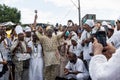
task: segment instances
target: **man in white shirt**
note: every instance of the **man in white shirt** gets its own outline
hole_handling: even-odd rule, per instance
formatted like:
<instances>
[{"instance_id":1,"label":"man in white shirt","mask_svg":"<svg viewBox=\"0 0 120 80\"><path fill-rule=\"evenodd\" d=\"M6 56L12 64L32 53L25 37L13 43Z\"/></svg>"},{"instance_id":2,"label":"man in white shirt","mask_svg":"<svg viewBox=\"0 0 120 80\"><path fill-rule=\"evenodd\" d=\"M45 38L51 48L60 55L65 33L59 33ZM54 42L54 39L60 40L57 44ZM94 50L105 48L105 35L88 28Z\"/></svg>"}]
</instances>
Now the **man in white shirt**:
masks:
<instances>
[{"instance_id":1,"label":"man in white shirt","mask_svg":"<svg viewBox=\"0 0 120 80\"><path fill-rule=\"evenodd\" d=\"M119 17L116 22L117 27L117 31L114 31L113 35L108 39L108 42L113 44L116 48L119 48L120 46L120 35L119 37L120 33L120 17Z\"/></svg>"},{"instance_id":2,"label":"man in white shirt","mask_svg":"<svg viewBox=\"0 0 120 80\"><path fill-rule=\"evenodd\" d=\"M27 55L29 55L29 57L32 51L32 46L31 48L32 44L32 40L31 33L31 28L28 26L26 26L24 30L25 30L25 36L24 41L25 39L26 46L29 51ZM22 80L29 80L29 74L28 76L29 72L29 68L30 64L29 66L30 60L30 58L29 58L23 61L23 73Z\"/></svg>"},{"instance_id":3,"label":"man in white shirt","mask_svg":"<svg viewBox=\"0 0 120 80\"><path fill-rule=\"evenodd\" d=\"M92 30L93 26L94 28L94 21L89 19L84 23L83 28L84 30L81 36L81 43L83 47L83 59L87 64L86 65L87 69L89 67L89 63L91 58L90 53L92 53L92 43L90 39L91 38Z\"/></svg>"},{"instance_id":4,"label":"man in white shirt","mask_svg":"<svg viewBox=\"0 0 120 80\"><path fill-rule=\"evenodd\" d=\"M77 36L73 36L71 39L71 43L72 43L70 46L69 51L75 53L77 57L81 58L82 54L81 55L82 51L82 46L79 42L78 44L78 37Z\"/></svg>"},{"instance_id":5,"label":"man in white shirt","mask_svg":"<svg viewBox=\"0 0 120 80\"><path fill-rule=\"evenodd\" d=\"M84 80L88 78L88 76L89 76L84 64L81 59L77 58L77 56L73 53L69 52L68 56L69 60L69 61L64 70L65 75L66 73L66 78L69 79L73 78L74 79L80 80Z\"/></svg>"},{"instance_id":6,"label":"man in white shirt","mask_svg":"<svg viewBox=\"0 0 120 80\"><path fill-rule=\"evenodd\" d=\"M109 44L107 44L109 45L105 47L106 51L106 53L114 53L110 59L108 61L107 58L102 54L103 52L102 53L103 49L103 46L99 43L98 43L96 39L93 40L95 40L93 44L94 55L91 60L90 62L90 66L89 69L90 75L92 79L93 80L120 80L120 63L119 65L120 61L120 48L116 49L116 48Z\"/></svg>"}]
</instances>

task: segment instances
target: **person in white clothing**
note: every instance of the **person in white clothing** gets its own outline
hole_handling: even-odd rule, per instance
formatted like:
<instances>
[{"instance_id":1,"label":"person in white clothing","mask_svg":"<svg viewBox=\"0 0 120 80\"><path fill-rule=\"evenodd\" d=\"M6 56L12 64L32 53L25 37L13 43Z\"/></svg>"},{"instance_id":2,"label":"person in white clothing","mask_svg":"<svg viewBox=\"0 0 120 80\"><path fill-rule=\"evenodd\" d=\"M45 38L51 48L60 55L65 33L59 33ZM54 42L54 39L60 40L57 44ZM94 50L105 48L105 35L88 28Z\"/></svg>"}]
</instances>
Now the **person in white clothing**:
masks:
<instances>
[{"instance_id":1,"label":"person in white clothing","mask_svg":"<svg viewBox=\"0 0 120 80\"><path fill-rule=\"evenodd\" d=\"M9 78L9 73L8 68L5 69L4 67L5 65L8 66L7 63L8 63L7 60L7 55L6 55L8 52L5 47L4 43L5 35L5 31L1 29L0 30L0 80L8 80Z\"/></svg>"},{"instance_id":2,"label":"person in white clothing","mask_svg":"<svg viewBox=\"0 0 120 80\"><path fill-rule=\"evenodd\" d=\"M83 59L86 64L87 69L88 69L90 60L91 58L90 54L92 53L92 43L90 39L91 38L92 30L93 26L94 28L94 21L89 19L84 23L83 28L84 30L81 36L81 44L83 47Z\"/></svg>"},{"instance_id":3,"label":"person in white clothing","mask_svg":"<svg viewBox=\"0 0 120 80\"><path fill-rule=\"evenodd\" d=\"M119 37L120 33L120 17L119 17L116 22L117 27L117 31L114 30L114 32L112 36L108 39L108 43L112 43L116 48L119 48L120 46L120 40L119 42L120 38L120 35Z\"/></svg>"},{"instance_id":4,"label":"person in white clothing","mask_svg":"<svg viewBox=\"0 0 120 80\"><path fill-rule=\"evenodd\" d=\"M69 51L75 53L77 57L81 58L82 54L81 55L82 51L82 46L79 42L78 44L78 37L77 36L73 36L71 39L71 43L72 43L70 46Z\"/></svg>"},{"instance_id":5,"label":"person in white clothing","mask_svg":"<svg viewBox=\"0 0 120 80\"><path fill-rule=\"evenodd\" d=\"M35 34L33 34L32 37L33 37L33 41L32 50L30 62L29 75L29 80L43 80L43 58L42 47L38 40L39 40Z\"/></svg>"},{"instance_id":6,"label":"person in white clothing","mask_svg":"<svg viewBox=\"0 0 120 80\"><path fill-rule=\"evenodd\" d=\"M94 52L94 56L92 58L90 62L90 66L89 69L90 75L92 79L93 80L120 80L120 64L119 66L120 60L120 48L116 49L115 47L110 44L108 44L104 49L107 51L103 53L114 53L110 59L108 61L107 58L102 54L103 52L102 53L103 49L103 48L102 44L98 43L96 38L95 40L94 38L93 48Z\"/></svg>"},{"instance_id":7,"label":"person in white clothing","mask_svg":"<svg viewBox=\"0 0 120 80\"><path fill-rule=\"evenodd\" d=\"M25 36L24 41L25 39L26 46L29 51L29 54L28 55L30 56L32 49L31 51L32 41L31 32L31 28L28 26L26 26L24 30L25 32ZM22 80L29 80L29 73L28 75L29 71L29 67L30 59L29 57L28 59L23 61L23 73Z\"/></svg>"},{"instance_id":8,"label":"person in white clothing","mask_svg":"<svg viewBox=\"0 0 120 80\"><path fill-rule=\"evenodd\" d=\"M81 59L77 58L77 57L74 53L70 52L69 53L68 55L69 61L64 70L66 75L65 77L68 79L75 79L80 80L84 80L88 79L88 75L89 76L86 68L85 67L85 66Z\"/></svg>"}]
</instances>

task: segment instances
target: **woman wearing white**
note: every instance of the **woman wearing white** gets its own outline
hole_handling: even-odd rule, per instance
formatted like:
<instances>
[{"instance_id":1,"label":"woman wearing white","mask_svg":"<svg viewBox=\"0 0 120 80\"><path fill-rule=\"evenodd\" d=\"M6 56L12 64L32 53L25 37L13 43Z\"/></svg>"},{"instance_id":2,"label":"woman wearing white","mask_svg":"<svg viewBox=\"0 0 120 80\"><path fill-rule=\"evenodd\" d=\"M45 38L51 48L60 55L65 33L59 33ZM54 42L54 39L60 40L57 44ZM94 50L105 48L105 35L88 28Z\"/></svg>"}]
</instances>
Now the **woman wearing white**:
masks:
<instances>
[{"instance_id":1,"label":"woman wearing white","mask_svg":"<svg viewBox=\"0 0 120 80\"><path fill-rule=\"evenodd\" d=\"M42 51L42 47L40 43L39 43L36 35L35 34L31 37L33 37L32 48L32 50L30 62L29 75L29 80L43 80L43 60L42 56L43 58Z\"/></svg>"}]
</instances>

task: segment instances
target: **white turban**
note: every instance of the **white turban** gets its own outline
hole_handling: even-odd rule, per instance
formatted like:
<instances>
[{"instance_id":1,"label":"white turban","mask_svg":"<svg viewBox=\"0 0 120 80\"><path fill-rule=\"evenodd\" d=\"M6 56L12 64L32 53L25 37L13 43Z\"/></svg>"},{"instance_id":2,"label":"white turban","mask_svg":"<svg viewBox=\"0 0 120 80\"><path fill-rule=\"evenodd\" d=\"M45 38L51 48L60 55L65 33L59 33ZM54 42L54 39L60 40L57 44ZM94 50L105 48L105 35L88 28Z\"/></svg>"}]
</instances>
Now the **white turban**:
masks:
<instances>
[{"instance_id":1,"label":"white turban","mask_svg":"<svg viewBox=\"0 0 120 80\"><path fill-rule=\"evenodd\" d=\"M15 31L17 35L24 32L23 31L23 30L21 26L19 25L17 25L15 29Z\"/></svg>"},{"instance_id":2,"label":"white turban","mask_svg":"<svg viewBox=\"0 0 120 80\"><path fill-rule=\"evenodd\" d=\"M102 27L103 25L107 25L109 24L105 21L102 22Z\"/></svg>"},{"instance_id":3,"label":"white turban","mask_svg":"<svg viewBox=\"0 0 120 80\"><path fill-rule=\"evenodd\" d=\"M31 28L28 26L26 26L24 30L26 31L24 32L31 32Z\"/></svg>"},{"instance_id":4,"label":"white turban","mask_svg":"<svg viewBox=\"0 0 120 80\"><path fill-rule=\"evenodd\" d=\"M95 26L94 25L94 21L90 19L86 19L88 20L83 24L86 24L90 26L91 27Z\"/></svg>"},{"instance_id":5,"label":"white turban","mask_svg":"<svg viewBox=\"0 0 120 80\"><path fill-rule=\"evenodd\" d=\"M78 37L76 36L72 36L71 40L73 40L77 42L78 41Z\"/></svg>"}]
</instances>

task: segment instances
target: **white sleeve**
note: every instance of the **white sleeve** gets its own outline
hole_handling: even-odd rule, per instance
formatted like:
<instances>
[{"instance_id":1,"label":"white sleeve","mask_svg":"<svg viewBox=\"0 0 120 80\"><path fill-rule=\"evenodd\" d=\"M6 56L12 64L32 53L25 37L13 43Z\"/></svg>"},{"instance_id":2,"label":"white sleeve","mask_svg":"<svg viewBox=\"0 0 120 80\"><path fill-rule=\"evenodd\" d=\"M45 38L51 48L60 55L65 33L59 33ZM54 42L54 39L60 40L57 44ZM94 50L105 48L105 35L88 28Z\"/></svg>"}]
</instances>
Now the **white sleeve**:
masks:
<instances>
[{"instance_id":1,"label":"white sleeve","mask_svg":"<svg viewBox=\"0 0 120 80\"><path fill-rule=\"evenodd\" d=\"M89 50L89 54L93 52L93 48L92 43L91 41L89 44L89 48L88 46Z\"/></svg>"},{"instance_id":2,"label":"white sleeve","mask_svg":"<svg viewBox=\"0 0 120 80\"><path fill-rule=\"evenodd\" d=\"M70 62L70 60L65 67L65 68L70 69L71 69Z\"/></svg>"},{"instance_id":3,"label":"white sleeve","mask_svg":"<svg viewBox=\"0 0 120 80\"><path fill-rule=\"evenodd\" d=\"M16 40L16 42L15 40L10 48L10 49L12 53L18 44L18 40Z\"/></svg>"},{"instance_id":4,"label":"white sleeve","mask_svg":"<svg viewBox=\"0 0 120 80\"><path fill-rule=\"evenodd\" d=\"M86 32L85 29L81 35L81 37L80 42L81 42L86 39Z\"/></svg>"},{"instance_id":5,"label":"white sleeve","mask_svg":"<svg viewBox=\"0 0 120 80\"><path fill-rule=\"evenodd\" d=\"M32 48L33 45L32 41L29 41L27 45L28 47Z\"/></svg>"},{"instance_id":6,"label":"white sleeve","mask_svg":"<svg viewBox=\"0 0 120 80\"><path fill-rule=\"evenodd\" d=\"M79 62L77 66L78 66L77 71L84 72L84 64L81 59L80 61L79 59Z\"/></svg>"},{"instance_id":7,"label":"white sleeve","mask_svg":"<svg viewBox=\"0 0 120 80\"><path fill-rule=\"evenodd\" d=\"M106 57L102 55L97 55L92 58L90 62L90 67L89 68L90 74L93 80L119 80L120 78L119 74L120 76L120 63L119 65L120 61L120 48L119 51L118 49L114 55L113 53L113 57L112 55L111 60L110 58L108 62L106 58Z\"/></svg>"}]
</instances>

